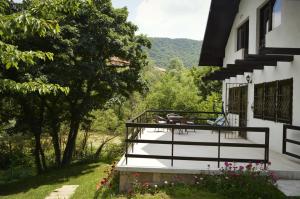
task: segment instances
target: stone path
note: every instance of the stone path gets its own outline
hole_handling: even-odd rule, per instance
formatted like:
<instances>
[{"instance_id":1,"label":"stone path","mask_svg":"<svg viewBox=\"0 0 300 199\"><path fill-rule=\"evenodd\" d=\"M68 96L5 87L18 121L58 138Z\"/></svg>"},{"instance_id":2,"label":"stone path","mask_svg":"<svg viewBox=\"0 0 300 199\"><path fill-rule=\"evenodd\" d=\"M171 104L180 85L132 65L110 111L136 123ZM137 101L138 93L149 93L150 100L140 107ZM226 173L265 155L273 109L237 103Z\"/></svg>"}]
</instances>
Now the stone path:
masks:
<instances>
[{"instance_id":1,"label":"stone path","mask_svg":"<svg viewBox=\"0 0 300 199\"><path fill-rule=\"evenodd\" d=\"M300 180L278 180L277 185L278 183L278 189L283 192L286 196L291 197L300 196Z\"/></svg>"},{"instance_id":2,"label":"stone path","mask_svg":"<svg viewBox=\"0 0 300 199\"><path fill-rule=\"evenodd\" d=\"M68 199L74 194L76 189L77 189L79 185L66 185L62 186L62 187L55 190L51 193L49 193L51 194L44 199Z\"/></svg>"}]
</instances>

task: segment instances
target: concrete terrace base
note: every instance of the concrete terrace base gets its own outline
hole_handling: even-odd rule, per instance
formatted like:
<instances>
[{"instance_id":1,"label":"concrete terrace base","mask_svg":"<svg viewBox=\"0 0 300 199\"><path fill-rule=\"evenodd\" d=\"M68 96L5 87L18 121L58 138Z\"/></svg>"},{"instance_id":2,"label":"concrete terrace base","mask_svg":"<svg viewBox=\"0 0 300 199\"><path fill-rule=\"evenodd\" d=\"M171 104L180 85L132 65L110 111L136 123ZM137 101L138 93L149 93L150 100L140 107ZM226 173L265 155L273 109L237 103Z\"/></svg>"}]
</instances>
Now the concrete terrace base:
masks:
<instances>
[{"instance_id":1,"label":"concrete terrace base","mask_svg":"<svg viewBox=\"0 0 300 199\"><path fill-rule=\"evenodd\" d=\"M219 170L218 166L216 162L195 161L190 161L174 160L173 167L170 160L139 158L128 158L127 165L124 155L117 165L117 169L120 173L120 190L125 190L130 187L133 181L132 174L137 172L140 173L141 182L156 183L162 183L166 180L171 180L175 176L179 176L188 183L193 179L193 175L210 172L217 173ZM299 162L293 160L293 159L281 154L270 150L269 152L271 165L269 169L273 171L282 179L291 179L295 180L300 179L300 166ZM192 146L176 145L174 148L174 156L199 157L217 157L217 147L199 146ZM264 149L233 147L221 147L221 157L230 158L244 158L263 159L264 155ZM139 143L134 145L134 149L128 149L129 153L133 154L148 155L171 155L171 146L169 145ZM217 142L218 138L218 134L210 131L193 131L186 134L180 134L175 131L175 141L208 142ZM142 134L140 139L147 140L171 140L171 133L165 130L163 131L157 132L152 129L145 129ZM223 133L220 142L229 143L253 143L244 139L227 139ZM235 163L236 166L247 165L243 163ZM225 164L221 161L221 167Z\"/></svg>"},{"instance_id":2,"label":"concrete terrace base","mask_svg":"<svg viewBox=\"0 0 300 199\"><path fill-rule=\"evenodd\" d=\"M188 174L183 174L177 173L179 174L167 173L155 173L139 172L137 177L140 183L147 183L151 185L161 185L167 183L177 182L181 182L187 184L195 184L195 180L194 176L196 175ZM126 192L126 191L131 189L133 184L136 179L136 177L133 177L137 174L134 172L120 172L120 179L119 190L122 192Z\"/></svg>"}]
</instances>

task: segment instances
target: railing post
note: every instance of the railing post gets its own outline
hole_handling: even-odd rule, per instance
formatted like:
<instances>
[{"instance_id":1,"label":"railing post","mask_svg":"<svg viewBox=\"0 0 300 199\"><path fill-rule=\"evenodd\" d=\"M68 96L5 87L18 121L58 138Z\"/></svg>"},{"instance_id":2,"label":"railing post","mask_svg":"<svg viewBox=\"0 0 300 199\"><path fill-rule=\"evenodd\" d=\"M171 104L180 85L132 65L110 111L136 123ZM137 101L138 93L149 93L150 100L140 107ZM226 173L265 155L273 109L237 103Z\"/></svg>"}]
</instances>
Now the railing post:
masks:
<instances>
[{"instance_id":1,"label":"railing post","mask_svg":"<svg viewBox=\"0 0 300 199\"><path fill-rule=\"evenodd\" d=\"M220 149L221 135L221 130L219 127L218 134L218 168L220 168Z\"/></svg>"},{"instance_id":2,"label":"railing post","mask_svg":"<svg viewBox=\"0 0 300 199\"><path fill-rule=\"evenodd\" d=\"M135 130L137 130L137 128L135 127L132 128L132 129L131 137L134 141L136 137L135 134ZM132 153L134 153L134 144L136 143L132 142Z\"/></svg>"},{"instance_id":3,"label":"railing post","mask_svg":"<svg viewBox=\"0 0 300 199\"><path fill-rule=\"evenodd\" d=\"M173 166L173 162L174 162L173 158L174 154L174 128L172 128L172 142L171 155L172 156L171 163L172 168Z\"/></svg>"},{"instance_id":4,"label":"railing post","mask_svg":"<svg viewBox=\"0 0 300 199\"><path fill-rule=\"evenodd\" d=\"M128 162L128 156L127 158L128 150L128 128L126 125L126 129L125 144L125 149L126 147L125 152L125 154L126 166Z\"/></svg>"},{"instance_id":5,"label":"railing post","mask_svg":"<svg viewBox=\"0 0 300 199\"><path fill-rule=\"evenodd\" d=\"M145 115L145 123L149 122L148 121L147 114L148 112L146 110Z\"/></svg>"},{"instance_id":6,"label":"railing post","mask_svg":"<svg viewBox=\"0 0 300 199\"><path fill-rule=\"evenodd\" d=\"M285 125L283 125L283 138L282 149L282 153L285 154L286 152L286 144L287 130L287 126Z\"/></svg>"},{"instance_id":7,"label":"railing post","mask_svg":"<svg viewBox=\"0 0 300 199\"><path fill-rule=\"evenodd\" d=\"M136 138L138 139L141 135L141 127L138 127L137 135ZM142 122L141 121L142 117L141 119L142 116L138 118L137 121L138 124Z\"/></svg>"},{"instance_id":8,"label":"railing post","mask_svg":"<svg viewBox=\"0 0 300 199\"><path fill-rule=\"evenodd\" d=\"M269 161L269 129L266 129L265 134L265 164L264 165L266 169L266 165Z\"/></svg>"}]
</instances>

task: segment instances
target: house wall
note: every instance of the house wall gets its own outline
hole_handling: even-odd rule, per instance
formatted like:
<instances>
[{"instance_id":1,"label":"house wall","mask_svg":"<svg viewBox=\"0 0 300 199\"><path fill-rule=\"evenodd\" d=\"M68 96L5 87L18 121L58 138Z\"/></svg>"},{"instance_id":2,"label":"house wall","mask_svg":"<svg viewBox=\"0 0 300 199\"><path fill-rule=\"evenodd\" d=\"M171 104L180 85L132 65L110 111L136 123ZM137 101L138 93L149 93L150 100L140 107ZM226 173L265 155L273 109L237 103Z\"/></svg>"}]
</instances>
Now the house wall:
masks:
<instances>
[{"instance_id":1,"label":"house wall","mask_svg":"<svg viewBox=\"0 0 300 199\"><path fill-rule=\"evenodd\" d=\"M246 73L243 75L239 75L223 82L223 101L225 101L226 83L247 83L245 78L248 74L252 77L253 83L248 86L248 111L247 115L248 121L248 126L270 127L270 148L280 153L282 152L282 146L283 124L265 120L253 118L253 112L251 108L254 102L254 84L286 79L293 78L294 82L293 109L293 125L300 126L300 73L300 56L295 56L294 61L290 63L284 62L278 62L278 67L265 66L264 70L256 70L252 73ZM243 50L237 51L236 52L237 28L249 18L249 54L257 54L258 50L259 22L259 9L268 1L262 0L242 0L240 4L239 11L235 19L225 51L224 66L225 68L227 64L233 64L236 59L241 59L243 56ZM283 47L292 48L290 47L300 48L300 1L296 0L282 0L282 15L281 24L266 35L266 47ZM263 143L264 139L264 136L258 133L252 133L248 133L247 138L257 143ZM300 146L297 146L288 144L288 151L300 154ZM289 134L289 138L300 140L300 132L296 132Z\"/></svg>"}]
</instances>

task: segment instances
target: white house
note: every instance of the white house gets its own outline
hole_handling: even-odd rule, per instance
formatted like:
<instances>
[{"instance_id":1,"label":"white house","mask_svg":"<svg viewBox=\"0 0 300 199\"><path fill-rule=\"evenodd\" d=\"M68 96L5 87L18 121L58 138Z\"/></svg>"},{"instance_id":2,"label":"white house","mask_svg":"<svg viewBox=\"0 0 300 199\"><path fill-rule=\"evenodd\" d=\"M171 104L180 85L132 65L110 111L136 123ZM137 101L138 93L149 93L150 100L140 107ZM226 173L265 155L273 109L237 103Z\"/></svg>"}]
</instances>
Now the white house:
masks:
<instances>
[{"instance_id":1,"label":"white house","mask_svg":"<svg viewBox=\"0 0 300 199\"><path fill-rule=\"evenodd\" d=\"M300 126L300 0L212 0L210 12L203 44L199 66L217 66L222 67L220 71L215 72L207 77L209 80L223 80L223 95L224 107L231 125L255 127L270 127L270 148L282 154L283 146L283 124L289 124L295 126ZM300 145L298 145L300 140L300 131L288 130L288 138L295 143L287 143L287 151L300 155ZM243 133L242 131L240 135L259 144L264 139L258 133Z\"/></svg>"}]
</instances>

